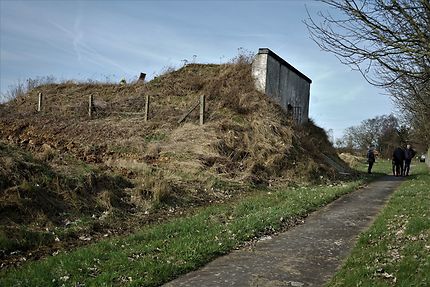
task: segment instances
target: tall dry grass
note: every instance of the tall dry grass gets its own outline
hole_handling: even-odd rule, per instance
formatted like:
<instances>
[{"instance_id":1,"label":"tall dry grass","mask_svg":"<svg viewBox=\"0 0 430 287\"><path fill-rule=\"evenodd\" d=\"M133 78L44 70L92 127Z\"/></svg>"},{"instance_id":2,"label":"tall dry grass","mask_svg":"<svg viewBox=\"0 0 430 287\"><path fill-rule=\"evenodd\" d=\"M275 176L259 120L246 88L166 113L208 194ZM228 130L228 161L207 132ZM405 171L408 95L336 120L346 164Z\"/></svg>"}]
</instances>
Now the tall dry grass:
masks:
<instances>
[{"instance_id":1,"label":"tall dry grass","mask_svg":"<svg viewBox=\"0 0 430 287\"><path fill-rule=\"evenodd\" d=\"M159 202L169 197L168 193L183 192L193 192L195 186L204 186L214 178L246 184L266 184L279 179L293 181L319 180L321 174L335 176L333 170L324 160L320 153L336 156L323 131L312 123L305 127L296 126L279 105L255 89L251 71L251 56L240 55L229 63L220 65L188 64L177 70L169 71L142 85L122 85L91 83L84 84L68 83L43 85L11 104L16 110L13 116L1 116L1 137L9 138L16 143L27 143L33 150L40 150L45 142L57 150L66 151L85 161L106 165L135 181L157 175L146 173L154 168L169 174L170 185L176 188L156 187L148 181L151 196L142 196ZM198 125L198 109L191 113L184 123L178 124L178 120L199 98L202 93L207 97L207 123L203 126ZM145 123L140 115L120 115L113 112L143 112L146 94L150 96L150 108L149 121ZM38 91L44 92L46 105L42 114L35 113ZM87 115L87 95L93 95L96 103L94 117L90 120Z\"/></svg>"}]
</instances>

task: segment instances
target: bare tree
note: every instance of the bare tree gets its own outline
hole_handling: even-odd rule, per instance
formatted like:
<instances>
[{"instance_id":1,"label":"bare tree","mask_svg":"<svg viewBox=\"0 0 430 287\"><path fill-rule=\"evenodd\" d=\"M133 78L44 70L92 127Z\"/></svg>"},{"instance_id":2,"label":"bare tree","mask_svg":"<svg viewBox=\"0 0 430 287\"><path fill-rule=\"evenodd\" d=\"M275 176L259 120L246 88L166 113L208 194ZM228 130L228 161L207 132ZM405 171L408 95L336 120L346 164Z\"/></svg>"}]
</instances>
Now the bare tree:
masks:
<instances>
[{"instance_id":1,"label":"bare tree","mask_svg":"<svg viewBox=\"0 0 430 287\"><path fill-rule=\"evenodd\" d=\"M404 120L413 128L412 132L415 140L430 145L430 80L423 84L411 82L406 80L403 81L399 80L396 84L389 88L390 94L402 112Z\"/></svg>"},{"instance_id":2,"label":"bare tree","mask_svg":"<svg viewBox=\"0 0 430 287\"><path fill-rule=\"evenodd\" d=\"M379 151L384 157L389 155L398 145L407 143L411 140L410 129L405 126L400 126L397 118L393 115L384 115L362 121L360 125L347 128L342 139L343 147L350 150L359 150L362 152L366 150L368 146L375 145Z\"/></svg>"},{"instance_id":3,"label":"bare tree","mask_svg":"<svg viewBox=\"0 0 430 287\"><path fill-rule=\"evenodd\" d=\"M389 93L412 125L423 134L429 134L430 126L430 6L429 0L320 0L336 11L336 16L327 12L319 12L317 17L310 17L305 22L313 39L321 49L335 54L341 62L361 72L364 78L371 84L385 88ZM430 146L430 138L424 136L423 140Z\"/></svg>"}]
</instances>

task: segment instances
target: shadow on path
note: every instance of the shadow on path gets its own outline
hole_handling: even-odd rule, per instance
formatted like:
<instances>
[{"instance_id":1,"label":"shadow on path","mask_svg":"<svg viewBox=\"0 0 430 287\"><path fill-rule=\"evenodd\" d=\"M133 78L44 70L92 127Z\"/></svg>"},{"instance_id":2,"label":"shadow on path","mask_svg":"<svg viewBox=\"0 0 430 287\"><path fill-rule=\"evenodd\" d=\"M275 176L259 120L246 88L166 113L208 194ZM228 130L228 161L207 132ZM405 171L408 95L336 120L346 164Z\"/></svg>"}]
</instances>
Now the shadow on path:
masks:
<instances>
[{"instance_id":1,"label":"shadow on path","mask_svg":"<svg viewBox=\"0 0 430 287\"><path fill-rule=\"evenodd\" d=\"M321 286L331 278L352 249L359 234L370 225L387 200L389 196L398 186L404 178L385 176L365 187L344 196L338 199L307 217L304 223L270 239L260 241L250 248L239 250L217 259L198 270L187 274L163 286L263 286L267 287L296 286Z\"/></svg>"}]
</instances>

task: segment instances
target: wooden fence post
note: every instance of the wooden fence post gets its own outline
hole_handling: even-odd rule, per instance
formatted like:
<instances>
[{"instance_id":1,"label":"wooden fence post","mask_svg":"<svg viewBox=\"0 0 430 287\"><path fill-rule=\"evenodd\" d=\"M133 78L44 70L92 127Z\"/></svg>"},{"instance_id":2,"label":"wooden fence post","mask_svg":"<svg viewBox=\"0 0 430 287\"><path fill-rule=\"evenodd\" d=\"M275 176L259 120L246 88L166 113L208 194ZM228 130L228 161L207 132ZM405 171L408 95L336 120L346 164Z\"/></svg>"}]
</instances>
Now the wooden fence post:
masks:
<instances>
[{"instance_id":1,"label":"wooden fence post","mask_svg":"<svg viewBox=\"0 0 430 287\"><path fill-rule=\"evenodd\" d=\"M43 94L40 92L39 91L38 98L38 104L37 111L40 112L42 111L43 99Z\"/></svg>"},{"instance_id":2,"label":"wooden fence post","mask_svg":"<svg viewBox=\"0 0 430 287\"><path fill-rule=\"evenodd\" d=\"M149 94L147 94L145 100L145 104L144 119L145 122L148 121L149 110L149 106L150 98Z\"/></svg>"},{"instance_id":3,"label":"wooden fence post","mask_svg":"<svg viewBox=\"0 0 430 287\"><path fill-rule=\"evenodd\" d=\"M89 95L89 101L88 110L88 114L90 118L92 117L93 103L93 95Z\"/></svg>"},{"instance_id":4,"label":"wooden fence post","mask_svg":"<svg viewBox=\"0 0 430 287\"><path fill-rule=\"evenodd\" d=\"M201 95L200 98L200 125L203 125L204 124L205 116L205 95Z\"/></svg>"}]
</instances>

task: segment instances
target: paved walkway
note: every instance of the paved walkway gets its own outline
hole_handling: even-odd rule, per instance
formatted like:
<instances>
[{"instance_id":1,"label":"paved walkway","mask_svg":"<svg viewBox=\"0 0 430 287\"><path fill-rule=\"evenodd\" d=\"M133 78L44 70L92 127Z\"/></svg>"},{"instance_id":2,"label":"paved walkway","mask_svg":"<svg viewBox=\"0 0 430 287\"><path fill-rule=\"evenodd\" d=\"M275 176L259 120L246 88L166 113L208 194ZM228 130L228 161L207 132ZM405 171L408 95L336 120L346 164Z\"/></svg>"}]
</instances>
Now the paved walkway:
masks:
<instances>
[{"instance_id":1,"label":"paved walkway","mask_svg":"<svg viewBox=\"0 0 430 287\"><path fill-rule=\"evenodd\" d=\"M260 241L250 248L235 251L225 256L216 259L199 270L187 274L165 285L170 287L175 286L258 286L264 287L303 286L321 286L331 278L353 247L359 234L370 225L387 200L389 196L401 182L400 178L386 176L366 187L344 196L306 218L305 223L297 226L270 239Z\"/></svg>"}]
</instances>

